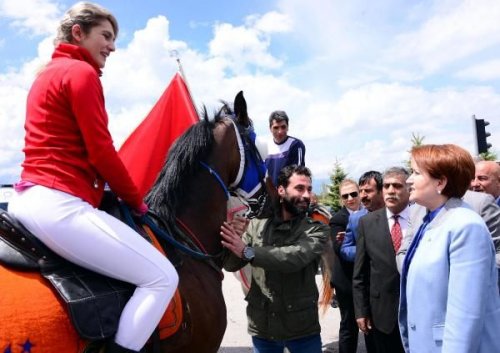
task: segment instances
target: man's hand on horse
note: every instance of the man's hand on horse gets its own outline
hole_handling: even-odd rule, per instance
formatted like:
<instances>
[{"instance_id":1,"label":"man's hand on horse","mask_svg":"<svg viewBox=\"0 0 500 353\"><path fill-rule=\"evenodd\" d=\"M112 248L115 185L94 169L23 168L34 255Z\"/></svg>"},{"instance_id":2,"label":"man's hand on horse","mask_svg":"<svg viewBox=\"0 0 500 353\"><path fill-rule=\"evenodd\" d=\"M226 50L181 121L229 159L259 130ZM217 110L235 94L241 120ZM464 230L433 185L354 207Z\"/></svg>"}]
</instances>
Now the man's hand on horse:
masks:
<instances>
[{"instance_id":1,"label":"man's hand on horse","mask_svg":"<svg viewBox=\"0 0 500 353\"><path fill-rule=\"evenodd\" d=\"M243 250L246 245L241 238L241 235L237 232L232 224L227 222L224 222L221 227L221 235L224 240L221 241L222 245L228 249L241 259Z\"/></svg>"},{"instance_id":2,"label":"man's hand on horse","mask_svg":"<svg viewBox=\"0 0 500 353\"><path fill-rule=\"evenodd\" d=\"M234 230L240 237L241 238L243 234L246 230L249 223L249 219L240 215L236 214L231 222L229 222L233 227Z\"/></svg>"}]
</instances>

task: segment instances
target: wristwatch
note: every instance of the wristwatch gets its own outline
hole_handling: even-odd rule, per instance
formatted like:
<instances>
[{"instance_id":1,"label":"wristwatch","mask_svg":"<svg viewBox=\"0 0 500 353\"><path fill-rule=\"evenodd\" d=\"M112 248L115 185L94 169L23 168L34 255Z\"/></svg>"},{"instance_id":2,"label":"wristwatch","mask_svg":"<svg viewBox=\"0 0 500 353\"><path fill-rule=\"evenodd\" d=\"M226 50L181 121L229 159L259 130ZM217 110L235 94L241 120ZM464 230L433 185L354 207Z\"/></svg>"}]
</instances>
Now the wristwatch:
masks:
<instances>
[{"instance_id":1,"label":"wristwatch","mask_svg":"<svg viewBox=\"0 0 500 353\"><path fill-rule=\"evenodd\" d=\"M250 262L254 259L255 255L255 253L254 248L249 246L245 246L242 252L242 258L246 261Z\"/></svg>"}]
</instances>

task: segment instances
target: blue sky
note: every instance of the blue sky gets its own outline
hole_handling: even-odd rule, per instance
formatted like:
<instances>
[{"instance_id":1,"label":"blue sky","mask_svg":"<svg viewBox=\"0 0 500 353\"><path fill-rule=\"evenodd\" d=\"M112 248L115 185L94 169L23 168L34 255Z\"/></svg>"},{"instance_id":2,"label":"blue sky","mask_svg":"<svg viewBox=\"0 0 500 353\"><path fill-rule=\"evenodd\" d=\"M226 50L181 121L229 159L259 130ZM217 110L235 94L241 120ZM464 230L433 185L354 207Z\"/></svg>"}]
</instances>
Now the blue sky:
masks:
<instances>
[{"instance_id":1,"label":"blue sky","mask_svg":"<svg viewBox=\"0 0 500 353\"><path fill-rule=\"evenodd\" d=\"M175 59L169 54L175 50L181 58L196 104L215 108L219 99L231 100L239 90L243 90L258 134L263 137L269 137L267 120L270 112L277 109L286 110L290 118L290 134L301 138L307 146L306 161L318 181L327 178L337 159L353 179L369 169L383 170L407 160L412 132L424 136L427 143L456 143L476 154L471 115L488 120L492 150L500 154L500 25L500 2L496 0L474 0L404 1L388 0L368 1L315 0L245 1L123 1L100 1L117 16L120 26L116 52L109 58L102 78L112 134L117 148L145 116L168 84L177 69ZM73 2L44 0L0 0L0 183L12 183L18 179L22 157L24 110L26 96L37 69L50 59L53 38L58 21Z\"/></svg>"}]
</instances>

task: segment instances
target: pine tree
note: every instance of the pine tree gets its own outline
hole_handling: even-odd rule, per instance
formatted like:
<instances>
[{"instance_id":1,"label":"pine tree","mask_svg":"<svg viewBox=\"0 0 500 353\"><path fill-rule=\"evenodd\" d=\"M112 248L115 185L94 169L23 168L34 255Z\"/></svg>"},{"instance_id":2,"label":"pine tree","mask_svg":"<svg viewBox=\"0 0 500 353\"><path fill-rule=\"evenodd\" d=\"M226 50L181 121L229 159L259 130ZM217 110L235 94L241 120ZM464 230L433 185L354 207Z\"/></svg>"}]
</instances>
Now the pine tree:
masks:
<instances>
[{"instance_id":1,"label":"pine tree","mask_svg":"<svg viewBox=\"0 0 500 353\"><path fill-rule=\"evenodd\" d=\"M425 140L425 136L421 136L417 133L412 132L412 139L411 137L412 148L417 146L421 146L423 143L424 138ZM404 163L409 171L411 170L411 160L409 157L409 159L404 161ZM409 150L408 153L411 153L411 150Z\"/></svg>"},{"instance_id":2,"label":"pine tree","mask_svg":"<svg viewBox=\"0 0 500 353\"><path fill-rule=\"evenodd\" d=\"M333 211L336 212L342 207L340 196L339 186L342 181L347 177L347 173L346 173L338 160L336 160L332 173L330 176L330 184L328 185L328 189L324 199L322 201L325 205L330 206Z\"/></svg>"},{"instance_id":3,"label":"pine tree","mask_svg":"<svg viewBox=\"0 0 500 353\"><path fill-rule=\"evenodd\" d=\"M487 152L479 154L480 159L486 161L495 161L497 160L497 156L496 153L488 151Z\"/></svg>"}]
</instances>

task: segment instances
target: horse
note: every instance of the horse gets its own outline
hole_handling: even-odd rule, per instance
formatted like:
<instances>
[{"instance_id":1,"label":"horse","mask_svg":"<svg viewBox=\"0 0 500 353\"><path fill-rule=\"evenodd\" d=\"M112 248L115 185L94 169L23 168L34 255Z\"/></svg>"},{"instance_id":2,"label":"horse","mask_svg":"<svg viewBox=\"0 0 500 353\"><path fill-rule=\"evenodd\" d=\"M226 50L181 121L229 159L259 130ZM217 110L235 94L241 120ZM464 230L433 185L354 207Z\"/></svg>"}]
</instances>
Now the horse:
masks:
<instances>
[{"instance_id":1,"label":"horse","mask_svg":"<svg viewBox=\"0 0 500 353\"><path fill-rule=\"evenodd\" d=\"M174 144L168 154L168 158L146 200L151 213L161 229L167 232L183 234L187 243L194 244L187 253L177 250L175 254L180 264L177 268L179 279L178 291L180 295L183 309L182 323L176 333L164 339L159 337L154 347L146 346L147 352L199 352L214 353L218 351L227 325L226 308L222 291L222 265L224 252L220 240L220 228L227 215L227 203L231 186L236 189L238 180L244 176L242 170L249 163L243 163L245 150L251 149L254 156L258 154L248 132L253 132L242 91L235 98L233 112L227 103L211 121L203 108L203 119L189 128ZM22 347L22 352L47 352L74 353L91 352L88 342L80 337L70 322L65 307L39 273L15 271L0 262L0 281L2 288L0 299L0 353L12 353L16 347ZM14 307L14 312L7 316L5 309Z\"/></svg>"}]
</instances>

